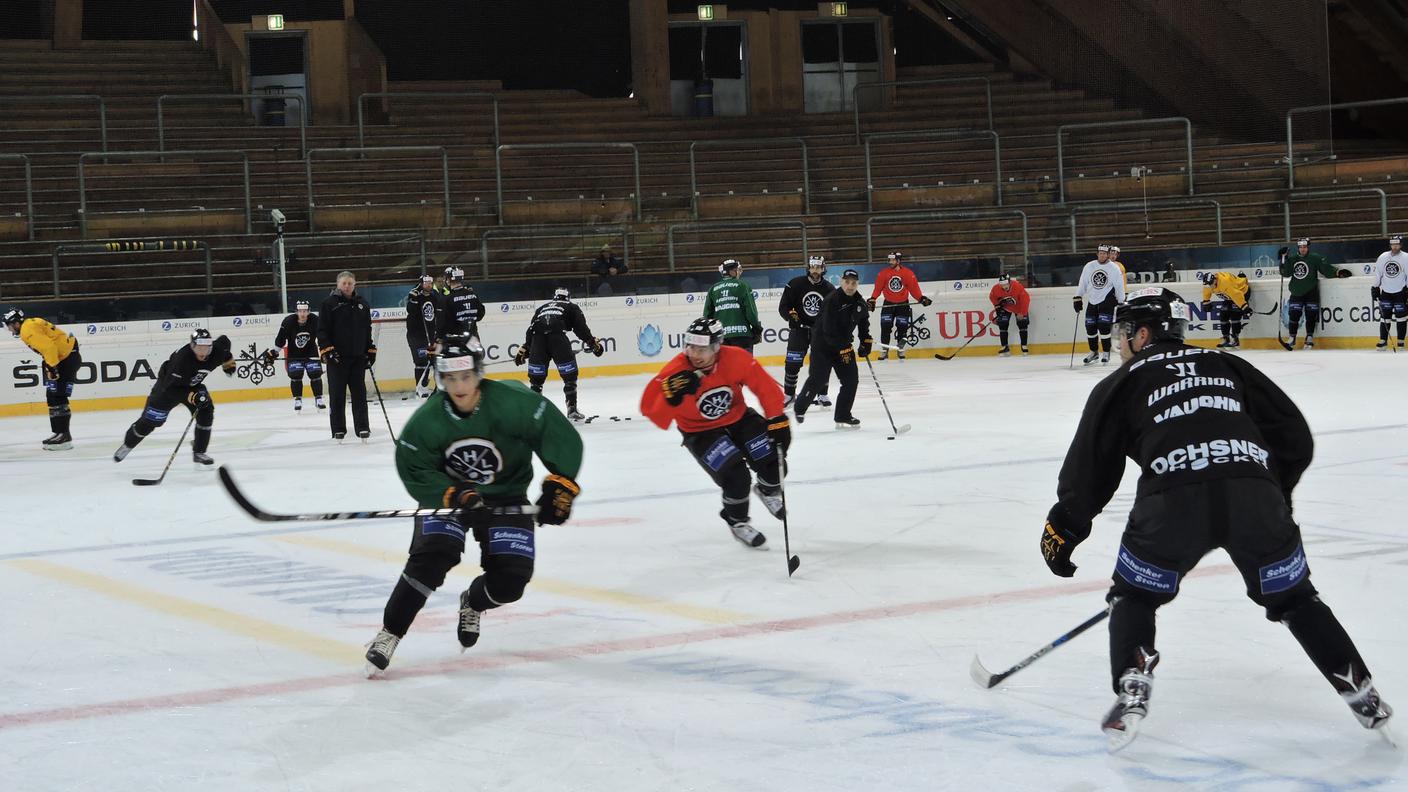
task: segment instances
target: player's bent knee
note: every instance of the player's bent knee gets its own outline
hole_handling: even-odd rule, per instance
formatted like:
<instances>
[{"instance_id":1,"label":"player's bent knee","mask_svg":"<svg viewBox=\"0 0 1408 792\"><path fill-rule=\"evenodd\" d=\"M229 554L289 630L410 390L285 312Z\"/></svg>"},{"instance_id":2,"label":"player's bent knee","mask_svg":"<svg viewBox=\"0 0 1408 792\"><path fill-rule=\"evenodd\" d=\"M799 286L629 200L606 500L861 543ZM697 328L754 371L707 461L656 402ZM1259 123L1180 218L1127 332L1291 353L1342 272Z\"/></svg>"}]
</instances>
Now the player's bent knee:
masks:
<instances>
[{"instance_id":1,"label":"player's bent knee","mask_svg":"<svg viewBox=\"0 0 1408 792\"><path fill-rule=\"evenodd\" d=\"M1306 576L1290 589L1276 594L1268 595L1253 595L1252 599L1265 608L1266 618L1273 622L1286 622L1294 620L1297 612L1320 606L1319 594Z\"/></svg>"}]
</instances>

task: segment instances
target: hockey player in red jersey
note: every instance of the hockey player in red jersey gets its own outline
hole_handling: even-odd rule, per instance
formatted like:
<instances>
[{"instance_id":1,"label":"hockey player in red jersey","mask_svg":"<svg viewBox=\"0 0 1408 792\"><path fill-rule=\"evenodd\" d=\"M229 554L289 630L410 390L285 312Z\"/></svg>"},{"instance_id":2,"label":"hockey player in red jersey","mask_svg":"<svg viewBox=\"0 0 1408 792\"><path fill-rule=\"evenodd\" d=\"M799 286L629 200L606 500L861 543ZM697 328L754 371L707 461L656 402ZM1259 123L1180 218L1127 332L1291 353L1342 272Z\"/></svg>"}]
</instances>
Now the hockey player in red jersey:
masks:
<instances>
[{"instance_id":1,"label":"hockey player in red jersey","mask_svg":"<svg viewBox=\"0 0 1408 792\"><path fill-rule=\"evenodd\" d=\"M662 429L668 429L672 422L678 426L687 449L722 490L722 516L737 539L746 546L763 549L767 538L751 526L749 519L750 468L758 480L752 487L772 515L780 519L784 516L781 488L781 457L790 445L791 435L781 387L744 348L722 346L723 327L716 319L700 318L691 323L684 336L684 351L669 362L646 386L640 405L641 413ZM776 417L765 419L744 403L742 390L745 386L756 396L766 414Z\"/></svg>"},{"instance_id":2,"label":"hockey player in red jersey","mask_svg":"<svg viewBox=\"0 0 1408 792\"><path fill-rule=\"evenodd\" d=\"M989 299L995 309L993 319L998 327L1001 346L998 355L1005 357L1010 356L1009 337L1009 321L1015 316L1019 334L1021 352L1023 356L1029 355L1028 338L1030 296L1027 290L1018 280L1010 278L1007 274L1001 274L989 294Z\"/></svg>"},{"instance_id":3,"label":"hockey player in red jersey","mask_svg":"<svg viewBox=\"0 0 1408 792\"><path fill-rule=\"evenodd\" d=\"M904 358L903 350L913 315L911 305L914 301L928 308L932 303L931 298L923 295L914 272L902 263L903 253L893 252L888 255L889 266L879 270L871 297L867 301L869 312L874 313L878 299L882 294L885 302L881 307L881 352L879 360L888 359L892 326L895 331L895 346L900 348L897 354L900 359Z\"/></svg>"}]
</instances>

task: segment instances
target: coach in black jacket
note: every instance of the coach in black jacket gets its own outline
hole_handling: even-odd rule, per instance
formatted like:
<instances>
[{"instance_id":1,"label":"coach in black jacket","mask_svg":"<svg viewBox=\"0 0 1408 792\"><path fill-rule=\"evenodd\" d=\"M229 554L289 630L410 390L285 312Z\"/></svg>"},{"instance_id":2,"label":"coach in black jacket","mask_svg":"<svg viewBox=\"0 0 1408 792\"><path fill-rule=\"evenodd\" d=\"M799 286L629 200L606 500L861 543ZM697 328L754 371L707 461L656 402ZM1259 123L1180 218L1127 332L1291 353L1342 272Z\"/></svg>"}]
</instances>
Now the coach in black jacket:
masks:
<instances>
[{"instance_id":1,"label":"coach in black jacket","mask_svg":"<svg viewBox=\"0 0 1408 792\"><path fill-rule=\"evenodd\" d=\"M345 271L339 274L336 287L323 302L319 311L318 339L321 356L328 374L330 407L329 413L332 437L340 441L346 434L344 403L350 388L354 428L357 436L365 439L370 435L364 371L374 365L377 351L371 336L371 310L364 298L356 292L356 278L351 272Z\"/></svg>"},{"instance_id":2,"label":"coach in black jacket","mask_svg":"<svg viewBox=\"0 0 1408 792\"><path fill-rule=\"evenodd\" d=\"M799 424L803 421L807 409L816 395L821 392L834 369L841 386L834 407L834 419L838 428L857 429L860 422L851 413L858 385L857 357L868 357L872 349L868 309L865 300L858 293L858 271L847 268L842 274L840 286L824 298L812 331L809 371L807 378L793 405L794 414ZM853 336L859 338L857 349L852 347Z\"/></svg>"}]
</instances>

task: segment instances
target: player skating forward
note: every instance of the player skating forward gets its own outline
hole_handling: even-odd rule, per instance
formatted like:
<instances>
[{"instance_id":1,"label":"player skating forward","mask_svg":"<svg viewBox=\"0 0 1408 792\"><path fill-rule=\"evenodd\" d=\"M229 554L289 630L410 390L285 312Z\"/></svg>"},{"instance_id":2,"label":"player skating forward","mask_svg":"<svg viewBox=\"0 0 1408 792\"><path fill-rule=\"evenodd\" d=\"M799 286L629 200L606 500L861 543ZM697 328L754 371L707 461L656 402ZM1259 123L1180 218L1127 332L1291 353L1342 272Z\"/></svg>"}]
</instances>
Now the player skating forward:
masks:
<instances>
[{"instance_id":1,"label":"player skating forward","mask_svg":"<svg viewBox=\"0 0 1408 792\"><path fill-rule=\"evenodd\" d=\"M790 445L790 426L784 411L782 389L746 350L723 346L723 328L716 319L699 318L684 333L685 348L647 384L640 403L640 412L663 430L676 423L683 437L685 446L722 491L722 516L736 539L750 548L764 548L767 539L749 523L750 468L758 477L753 489L772 515L781 519L783 515L781 484L781 457ZM752 391L766 414L774 416L765 420L743 401L743 386Z\"/></svg>"},{"instance_id":2,"label":"player skating forward","mask_svg":"<svg viewBox=\"0 0 1408 792\"><path fill-rule=\"evenodd\" d=\"M71 410L69 403L78 369L82 361L75 338L46 320L35 317L27 318L22 310L13 307L4 314L3 322L12 334L41 357L46 399L52 435L41 442L43 450L68 450L72 448L72 438L70 434Z\"/></svg>"},{"instance_id":3,"label":"player skating forward","mask_svg":"<svg viewBox=\"0 0 1408 792\"><path fill-rule=\"evenodd\" d=\"M1289 341L1290 346L1294 347L1302 315L1305 319L1306 335L1303 349L1314 348L1314 336L1320 312L1319 277L1349 277L1349 271L1340 271L1328 262L1323 255L1309 252L1310 241L1307 237L1297 240L1297 251L1284 259L1280 267L1280 274L1288 279L1289 297L1287 301Z\"/></svg>"},{"instance_id":4,"label":"player skating forward","mask_svg":"<svg viewBox=\"0 0 1408 792\"><path fill-rule=\"evenodd\" d=\"M1380 339L1376 347L1381 351L1388 348L1390 319L1396 322L1397 350L1405 349L1405 336L1408 332L1408 254L1402 250L1402 236L1394 236L1389 239L1390 249L1379 256L1376 262L1375 282L1371 292L1374 301L1378 304L1380 312Z\"/></svg>"},{"instance_id":5,"label":"player skating forward","mask_svg":"<svg viewBox=\"0 0 1408 792\"><path fill-rule=\"evenodd\" d=\"M1085 324L1089 353L1083 360L1084 365L1090 365L1099 360L1103 365L1110 361L1111 343L1110 335L1116 305L1125 299L1124 277L1118 266L1110 260L1110 246L1102 244L1097 247L1097 257L1084 266L1077 291L1073 299L1074 310L1078 313L1085 309Z\"/></svg>"},{"instance_id":6,"label":"player skating forward","mask_svg":"<svg viewBox=\"0 0 1408 792\"><path fill-rule=\"evenodd\" d=\"M477 339L467 334L444 335L435 363L439 388L406 423L396 448L396 466L403 485L422 508L461 508L456 517L416 517L408 560L385 606L382 627L365 653L372 675L385 669L419 611L465 552L468 535L479 547L482 572L460 596L457 638L464 649L478 642L483 612L520 600L532 576L535 562L535 520L514 508L528 505L527 492L533 477L534 453L547 470L538 502L537 524L562 524L569 518L573 500L581 490L575 480L581 465L584 445L575 429L551 403L518 383L486 380L482 377L484 350Z\"/></svg>"},{"instance_id":7,"label":"player skating forward","mask_svg":"<svg viewBox=\"0 0 1408 792\"><path fill-rule=\"evenodd\" d=\"M998 281L989 292L989 299L995 309L994 320L999 329L1000 348L997 354L1004 357L1010 356L1009 337L1009 326L1011 319L1015 316L1019 335L1021 355L1025 356L1029 354L1028 338L1029 324L1030 295L1024 286L1017 280L1004 273L998 277Z\"/></svg>"},{"instance_id":8,"label":"player skating forward","mask_svg":"<svg viewBox=\"0 0 1408 792\"><path fill-rule=\"evenodd\" d=\"M798 376L811 344L813 327L819 314L823 299L835 290L835 286L825 280L826 264L824 257L812 256L808 262L806 274L792 278L785 287L779 302L779 315L789 323L789 334L785 359L783 387L787 406L791 405L795 398ZM823 382L813 401L822 406L831 406L827 393L828 384Z\"/></svg>"},{"instance_id":9,"label":"player skating forward","mask_svg":"<svg viewBox=\"0 0 1408 792\"><path fill-rule=\"evenodd\" d=\"M706 296L702 314L704 318L716 318L723 327L723 344L744 349L751 354L754 346L762 340L763 327L759 319L752 288L740 279L742 268L741 262L729 258L720 264L719 271L723 277L711 286Z\"/></svg>"},{"instance_id":10,"label":"player skating forward","mask_svg":"<svg viewBox=\"0 0 1408 792\"><path fill-rule=\"evenodd\" d=\"M1174 599L1184 578L1212 548L1223 547L1243 577L1249 598L1265 608L1269 620L1283 623L1366 728L1382 727L1392 710L1381 702L1368 670L1350 638L1311 583L1299 529L1292 518L1291 494L1314 454L1311 431L1296 406L1269 378L1236 356L1184 344L1189 308L1173 291L1157 287L1137 291L1116 313L1122 366L1093 389L1059 476L1058 501L1050 510L1041 541L1042 554L1053 573L1068 578L1077 570L1069 559L1121 483L1127 454L1142 467L1137 492L1119 549L1110 592L1111 679L1118 699L1101 724L1114 751L1131 741L1147 711L1158 652L1155 648L1155 610Z\"/></svg>"},{"instance_id":11,"label":"player skating forward","mask_svg":"<svg viewBox=\"0 0 1408 792\"><path fill-rule=\"evenodd\" d=\"M1249 302L1250 285L1245 273L1208 272L1201 275L1203 285L1202 308L1210 319L1215 317L1222 339L1219 348L1239 348L1242 328L1252 312Z\"/></svg>"},{"instance_id":12,"label":"player skating forward","mask_svg":"<svg viewBox=\"0 0 1408 792\"><path fill-rule=\"evenodd\" d=\"M194 415L193 460L197 465L210 466L214 461L207 453L212 434L214 405L204 380L218 366L229 376L234 376L236 366L228 336L213 338L207 329L196 329L191 335L189 343L177 349L159 369L156 382L139 417L127 430L122 445L113 453L114 462L120 462L152 431L165 423L171 410L178 405L183 405Z\"/></svg>"},{"instance_id":13,"label":"player skating forward","mask_svg":"<svg viewBox=\"0 0 1408 792\"><path fill-rule=\"evenodd\" d=\"M418 286L410 291L406 300L406 338L413 362L416 395L422 398L428 397L431 391L431 383L427 381L429 366L429 350L435 339L440 317L440 298L435 292L433 276L423 275Z\"/></svg>"},{"instance_id":14,"label":"player skating forward","mask_svg":"<svg viewBox=\"0 0 1408 792\"><path fill-rule=\"evenodd\" d=\"M323 394L322 375L323 371L317 341L318 315L310 312L310 304L306 301L300 300L295 303L295 312L285 317L276 336L274 347L285 349L286 370L290 380L290 390L296 412L302 410L303 377L306 373L318 409L326 409ZM270 364L279 357L276 348L265 352L266 361Z\"/></svg>"},{"instance_id":15,"label":"player skating forward","mask_svg":"<svg viewBox=\"0 0 1408 792\"><path fill-rule=\"evenodd\" d=\"M841 385L834 409L834 418L837 428L858 429L860 421L851 414L858 385L857 355L863 358L870 354L873 342L870 333L869 310L858 292L859 272L848 268L842 273L841 286L824 299L813 332L808 376L793 406L798 423L802 423L815 394L821 390L834 370ZM853 335L858 335L860 342L857 349L852 348Z\"/></svg>"},{"instance_id":16,"label":"player skating forward","mask_svg":"<svg viewBox=\"0 0 1408 792\"><path fill-rule=\"evenodd\" d=\"M581 422L585 417L578 409L577 389L578 369L576 358L567 335L569 330L577 336L584 348L598 357L604 355L605 345L592 335L581 308L570 301L570 293L565 287L554 290L553 298L538 307L531 318L523 343L515 354L514 361L518 366L527 361L530 386L534 392L541 393L548 373L547 363L551 358L562 380L568 419Z\"/></svg>"},{"instance_id":17,"label":"player skating forward","mask_svg":"<svg viewBox=\"0 0 1408 792\"><path fill-rule=\"evenodd\" d=\"M913 316L911 300L927 307L932 304L932 300L923 294L913 271L902 264L903 256L902 252L891 252L887 258L889 266L881 269L877 275L872 294L867 301L867 307L872 314L876 309L877 299L883 295L884 302L880 307L881 342L882 348L879 359L884 360L888 359L892 328L895 332L895 345L900 348L897 353L898 359L904 359L904 348Z\"/></svg>"}]
</instances>

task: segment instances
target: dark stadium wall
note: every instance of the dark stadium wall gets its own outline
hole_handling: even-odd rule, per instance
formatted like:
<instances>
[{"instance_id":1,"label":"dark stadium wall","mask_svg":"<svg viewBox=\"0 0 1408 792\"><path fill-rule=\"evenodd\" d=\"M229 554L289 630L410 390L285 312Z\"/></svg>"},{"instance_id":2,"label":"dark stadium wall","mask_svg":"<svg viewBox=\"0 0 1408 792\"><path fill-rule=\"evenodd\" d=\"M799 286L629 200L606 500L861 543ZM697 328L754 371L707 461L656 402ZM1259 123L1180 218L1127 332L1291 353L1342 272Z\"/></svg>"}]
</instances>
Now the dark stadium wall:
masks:
<instances>
[{"instance_id":1,"label":"dark stadium wall","mask_svg":"<svg viewBox=\"0 0 1408 792\"><path fill-rule=\"evenodd\" d=\"M45 24L41 14L43 4L41 0L4 0L4 23L0 28L0 39L29 39L46 38L52 33Z\"/></svg>"},{"instance_id":2,"label":"dark stadium wall","mask_svg":"<svg viewBox=\"0 0 1408 792\"><path fill-rule=\"evenodd\" d=\"M111 0L84 0L82 33L84 40L192 40L192 0L142 0L138 2L115 2Z\"/></svg>"}]
</instances>

